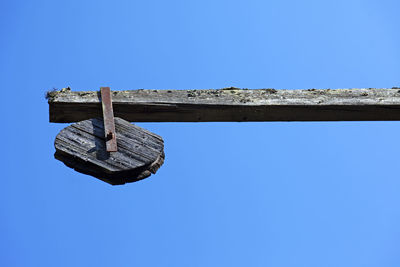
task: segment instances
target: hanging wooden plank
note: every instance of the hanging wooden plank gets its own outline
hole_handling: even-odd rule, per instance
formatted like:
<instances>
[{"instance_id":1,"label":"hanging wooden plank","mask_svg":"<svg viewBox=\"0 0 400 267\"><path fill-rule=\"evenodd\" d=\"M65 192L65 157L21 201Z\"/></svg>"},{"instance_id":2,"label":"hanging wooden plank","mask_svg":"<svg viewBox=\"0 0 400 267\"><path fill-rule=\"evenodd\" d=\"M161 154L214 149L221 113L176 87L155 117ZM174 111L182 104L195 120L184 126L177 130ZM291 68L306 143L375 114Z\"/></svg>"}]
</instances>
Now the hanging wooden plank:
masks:
<instances>
[{"instance_id":1,"label":"hanging wooden plank","mask_svg":"<svg viewBox=\"0 0 400 267\"><path fill-rule=\"evenodd\" d=\"M132 122L196 122L219 121L373 121L400 120L400 92L399 88L391 89L342 89L332 90L328 89L290 90L261 89L253 90L241 89L232 87L216 90L146 90L112 91L114 115ZM64 90L60 92L49 92L48 97L50 116L50 122L73 122L101 116L101 103L99 93L94 91L78 92Z\"/></svg>"},{"instance_id":2,"label":"hanging wooden plank","mask_svg":"<svg viewBox=\"0 0 400 267\"><path fill-rule=\"evenodd\" d=\"M63 129L57 136L55 142L55 158L79 172L93 176L113 185L124 184L124 183L133 182L143 179L155 173L164 162L164 144L161 137L142 128L116 117L115 122L118 152L107 152L105 141L103 119L99 118L90 119L73 124Z\"/></svg>"}]
</instances>

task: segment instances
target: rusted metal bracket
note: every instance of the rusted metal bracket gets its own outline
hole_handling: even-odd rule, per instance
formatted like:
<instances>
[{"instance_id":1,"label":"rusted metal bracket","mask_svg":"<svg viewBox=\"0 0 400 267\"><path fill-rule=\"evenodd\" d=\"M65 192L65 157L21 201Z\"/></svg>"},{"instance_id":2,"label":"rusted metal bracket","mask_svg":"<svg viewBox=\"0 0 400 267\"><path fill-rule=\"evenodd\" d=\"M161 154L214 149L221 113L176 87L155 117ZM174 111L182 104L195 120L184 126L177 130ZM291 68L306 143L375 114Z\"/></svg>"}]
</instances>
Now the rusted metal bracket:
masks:
<instances>
[{"instance_id":1,"label":"rusted metal bracket","mask_svg":"<svg viewBox=\"0 0 400 267\"><path fill-rule=\"evenodd\" d=\"M102 107L103 113L103 117L105 134L106 144L106 148L107 152L116 152L117 150L117 146L116 135L114 119L112 103L110 87L102 87L100 88L101 94Z\"/></svg>"}]
</instances>

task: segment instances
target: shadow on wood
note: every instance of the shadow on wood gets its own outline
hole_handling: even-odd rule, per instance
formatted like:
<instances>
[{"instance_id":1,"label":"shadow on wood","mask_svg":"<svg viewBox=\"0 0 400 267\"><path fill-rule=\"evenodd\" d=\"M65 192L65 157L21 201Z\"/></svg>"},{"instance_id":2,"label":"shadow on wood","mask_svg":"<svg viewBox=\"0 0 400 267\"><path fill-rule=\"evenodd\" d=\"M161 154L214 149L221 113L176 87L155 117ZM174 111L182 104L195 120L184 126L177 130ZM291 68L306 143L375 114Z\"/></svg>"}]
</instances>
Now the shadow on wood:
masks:
<instances>
[{"instance_id":1,"label":"shadow on wood","mask_svg":"<svg viewBox=\"0 0 400 267\"><path fill-rule=\"evenodd\" d=\"M99 118L95 118L79 122L71 125L63 129L57 136L55 140L55 158L79 172L93 176L106 182L113 185L118 185L137 181L146 178L155 173L164 162L164 144L161 137L144 129L119 118L115 118L118 152L107 152L105 143L103 119Z\"/></svg>"},{"instance_id":2,"label":"shadow on wood","mask_svg":"<svg viewBox=\"0 0 400 267\"><path fill-rule=\"evenodd\" d=\"M326 89L290 90L258 89L250 90L231 87L217 90L142 90L112 91L113 107L115 116L134 122L199 122L222 121L375 121L393 121L400 120L400 89ZM68 90L52 92L48 95L50 122L74 122L101 116L102 115L101 102L96 91L76 92Z\"/></svg>"}]
</instances>

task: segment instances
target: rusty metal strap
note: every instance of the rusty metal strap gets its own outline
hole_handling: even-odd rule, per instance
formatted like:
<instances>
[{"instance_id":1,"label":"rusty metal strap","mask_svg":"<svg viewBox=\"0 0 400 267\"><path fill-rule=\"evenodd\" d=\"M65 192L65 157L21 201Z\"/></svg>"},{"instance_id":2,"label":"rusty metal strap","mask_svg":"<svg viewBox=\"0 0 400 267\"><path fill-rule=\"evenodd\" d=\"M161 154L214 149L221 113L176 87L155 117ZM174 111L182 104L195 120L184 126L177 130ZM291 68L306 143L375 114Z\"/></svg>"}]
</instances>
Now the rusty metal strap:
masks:
<instances>
[{"instance_id":1,"label":"rusty metal strap","mask_svg":"<svg viewBox=\"0 0 400 267\"><path fill-rule=\"evenodd\" d=\"M103 115L104 125L106 144L106 150L109 152L116 152L117 150L117 146L116 135L114 119L113 109L112 105L111 92L109 87L102 87L100 88L101 92L101 96Z\"/></svg>"}]
</instances>

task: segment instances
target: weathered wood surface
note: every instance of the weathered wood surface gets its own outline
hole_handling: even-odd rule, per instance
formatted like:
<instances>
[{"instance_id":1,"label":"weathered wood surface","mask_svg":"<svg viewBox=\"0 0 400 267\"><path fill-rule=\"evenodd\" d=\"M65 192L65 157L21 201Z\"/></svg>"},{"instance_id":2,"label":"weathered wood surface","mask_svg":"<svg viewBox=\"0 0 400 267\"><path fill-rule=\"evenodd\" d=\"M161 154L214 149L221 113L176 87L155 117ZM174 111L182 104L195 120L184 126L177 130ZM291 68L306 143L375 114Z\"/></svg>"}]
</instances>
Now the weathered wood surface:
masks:
<instances>
[{"instance_id":1,"label":"weathered wood surface","mask_svg":"<svg viewBox=\"0 0 400 267\"><path fill-rule=\"evenodd\" d=\"M102 105L103 117L104 126L105 132L104 132L106 140L106 150L109 152L116 152L117 150L117 146L115 130L114 116L113 111L111 95L111 91L109 87L101 87L100 89Z\"/></svg>"},{"instance_id":2,"label":"weathered wood surface","mask_svg":"<svg viewBox=\"0 0 400 267\"><path fill-rule=\"evenodd\" d=\"M371 121L400 120L400 89L340 89L332 90L328 89L290 90L260 89L252 90L233 88L227 88L218 90L144 90L112 91L114 114L130 122L195 122L218 121ZM49 100L50 122L74 122L101 116L101 106L99 93L95 91L79 92L65 90L61 92L50 92L48 96Z\"/></svg>"},{"instance_id":3,"label":"weathered wood surface","mask_svg":"<svg viewBox=\"0 0 400 267\"><path fill-rule=\"evenodd\" d=\"M146 130L130 123L119 118L115 118L115 125L116 129L118 152L107 152L105 143L103 119L95 118L73 124L63 129L57 136L55 142L56 151L54 157L68 166L81 173L88 174L114 185L137 181L145 178L156 172L163 163L164 159L164 144L161 137Z\"/></svg>"}]
</instances>

